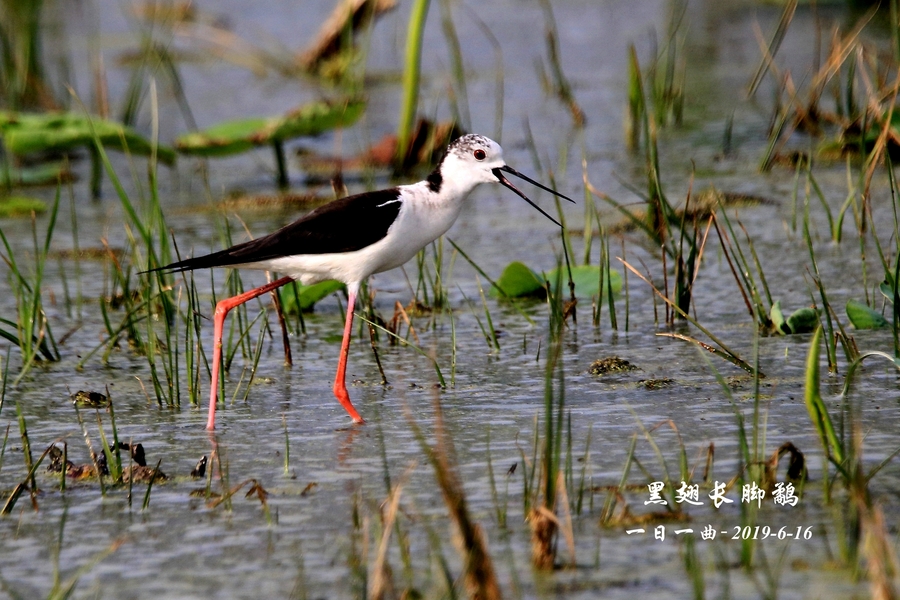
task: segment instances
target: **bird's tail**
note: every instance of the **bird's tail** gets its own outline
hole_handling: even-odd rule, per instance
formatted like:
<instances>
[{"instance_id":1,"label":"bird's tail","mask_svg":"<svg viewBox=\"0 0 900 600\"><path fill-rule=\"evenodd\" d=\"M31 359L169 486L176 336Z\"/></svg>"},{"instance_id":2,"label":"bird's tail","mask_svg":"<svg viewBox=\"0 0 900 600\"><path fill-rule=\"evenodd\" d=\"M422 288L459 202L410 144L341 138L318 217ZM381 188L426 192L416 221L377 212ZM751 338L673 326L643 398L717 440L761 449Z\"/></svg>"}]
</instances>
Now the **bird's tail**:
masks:
<instances>
[{"instance_id":1,"label":"bird's tail","mask_svg":"<svg viewBox=\"0 0 900 600\"><path fill-rule=\"evenodd\" d=\"M164 266L152 268L141 272L139 274L158 272L176 273L193 270L217 267L226 267L241 264L247 261L241 257L234 255L234 247L201 256L184 259Z\"/></svg>"}]
</instances>

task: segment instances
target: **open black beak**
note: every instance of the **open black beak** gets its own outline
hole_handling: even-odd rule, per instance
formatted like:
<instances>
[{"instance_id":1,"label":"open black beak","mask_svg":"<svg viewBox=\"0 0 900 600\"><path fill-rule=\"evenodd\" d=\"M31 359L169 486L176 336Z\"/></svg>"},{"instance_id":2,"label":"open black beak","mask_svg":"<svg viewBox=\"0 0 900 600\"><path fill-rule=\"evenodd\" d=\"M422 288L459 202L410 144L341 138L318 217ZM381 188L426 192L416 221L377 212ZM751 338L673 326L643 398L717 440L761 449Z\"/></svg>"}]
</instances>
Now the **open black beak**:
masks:
<instances>
[{"instance_id":1,"label":"open black beak","mask_svg":"<svg viewBox=\"0 0 900 600\"><path fill-rule=\"evenodd\" d=\"M542 214L553 222L558 226L563 227L560 223L532 201L509 181L501 172L506 172L516 176L532 184L539 188L566 200L575 203L572 199L547 187L520 173L507 165L492 169L493 174L495 175L500 183L515 193L530 204Z\"/></svg>"}]
</instances>

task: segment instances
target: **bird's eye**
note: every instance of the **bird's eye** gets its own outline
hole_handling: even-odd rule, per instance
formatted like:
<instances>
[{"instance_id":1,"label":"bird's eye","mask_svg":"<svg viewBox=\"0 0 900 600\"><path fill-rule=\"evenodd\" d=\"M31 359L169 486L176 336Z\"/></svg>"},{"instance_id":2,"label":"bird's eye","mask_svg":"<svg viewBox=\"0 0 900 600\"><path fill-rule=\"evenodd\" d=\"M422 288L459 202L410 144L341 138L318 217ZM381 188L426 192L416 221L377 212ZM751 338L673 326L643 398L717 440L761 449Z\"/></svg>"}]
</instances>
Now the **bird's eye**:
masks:
<instances>
[{"instance_id":1,"label":"bird's eye","mask_svg":"<svg viewBox=\"0 0 900 600\"><path fill-rule=\"evenodd\" d=\"M486 155L485 151L481 149L476 149L473 154L476 159L480 161L485 159Z\"/></svg>"}]
</instances>

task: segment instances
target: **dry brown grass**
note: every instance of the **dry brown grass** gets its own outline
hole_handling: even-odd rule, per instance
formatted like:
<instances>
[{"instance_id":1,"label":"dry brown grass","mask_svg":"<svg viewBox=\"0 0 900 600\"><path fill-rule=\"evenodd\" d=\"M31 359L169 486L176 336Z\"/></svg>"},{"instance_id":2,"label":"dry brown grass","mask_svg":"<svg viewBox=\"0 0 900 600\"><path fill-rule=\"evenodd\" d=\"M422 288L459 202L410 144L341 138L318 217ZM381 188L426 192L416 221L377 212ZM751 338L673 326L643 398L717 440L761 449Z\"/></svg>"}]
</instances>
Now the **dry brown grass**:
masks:
<instances>
[{"instance_id":1,"label":"dry brown grass","mask_svg":"<svg viewBox=\"0 0 900 600\"><path fill-rule=\"evenodd\" d=\"M464 564L463 580L466 593L469 598L481 600L499 600L502 595L482 528L471 517L468 511L464 489L458 471L452 439L448 435L443 423L443 416L439 398L435 395L434 402L435 415L434 422L434 435L436 442L433 447L427 443L421 430L407 410L407 418L426 456L434 470L436 479L451 518L456 525L457 533L455 544Z\"/></svg>"}]
</instances>

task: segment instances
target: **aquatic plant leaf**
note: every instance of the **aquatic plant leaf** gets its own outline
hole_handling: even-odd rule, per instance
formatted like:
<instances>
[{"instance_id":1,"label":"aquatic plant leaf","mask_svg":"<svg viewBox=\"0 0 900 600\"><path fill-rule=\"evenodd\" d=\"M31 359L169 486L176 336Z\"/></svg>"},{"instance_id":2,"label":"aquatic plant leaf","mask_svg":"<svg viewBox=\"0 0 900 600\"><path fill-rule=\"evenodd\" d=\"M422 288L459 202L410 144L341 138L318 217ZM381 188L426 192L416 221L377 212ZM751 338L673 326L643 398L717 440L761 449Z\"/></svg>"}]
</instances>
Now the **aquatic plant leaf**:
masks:
<instances>
[{"instance_id":1,"label":"aquatic plant leaf","mask_svg":"<svg viewBox=\"0 0 900 600\"><path fill-rule=\"evenodd\" d=\"M47 210L47 206L45 202L36 198L21 196L0 196L0 218L29 216L32 212L37 213L42 213Z\"/></svg>"},{"instance_id":2,"label":"aquatic plant leaf","mask_svg":"<svg viewBox=\"0 0 900 600\"><path fill-rule=\"evenodd\" d=\"M51 163L21 166L14 166L0 162L0 180L7 181L12 186L30 186L55 185L61 181L72 181L74 176L63 163Z\"/></svg>"},{"instance_id":3,"label":"aquatic plant leaf","mask_svg":"<svg viewBox=\"0 0 900 600\"><path fill-rule=\"evenodd\" d=\"M334 103L324 102L311 103L300 107L288 113L281 121L276 131L276 136L281 139L305 136L314 136L336 128L347 127L356 122L362 114L365 107L364 101L354 100L354 101Z\"/></svg>"},{"instance_id":4,"label":"aquatic plant leaf","mask_svg":"<svg viewBox=\"0 0 900 600\"><path fill-rule=\"evenodd\" d=\"M815 308L805 307L794 312L788 318L786 324L792 334L812 333L817 328L819 324L818 312Z\"/></svg>"},{"instance_id":5,"label":"aquatic plant leaf","mask_svg":"<svg viewBox=\"0 0 900 600\"><path fill-rule=\"evenodd\" d=\"M208 157L225 156L245 152L255 147L266 145L297 137L318 135L330 130L351 125L360 117L365 107L365 103L361 101L329 102L320 101L304 105L282 116L274 117L253 117L222 122L199 132L193 132L179 137L175 143L177 150L183 153Z\"/></svg>"},{"instance_id":6,"label":"aquatic plant leaf","mask_svg":"<svg viewBox=\"0 0 900 600\"><path fill-rule=\"evenodd\" d=\"M278 125L279 118L252 117L241 119L225 121L212 126L205 130L186 134L176 139L175 146L178 152L201 156L225 156L245 152L255 147L269 142Z\"/></svg>"},{"instance_id":7,"label":"aquatic plant leaf","mask_svg":"<svg viewBox=\"0 0 900 600\"><path fill-rule=\"evenodd\" d=\"M296 296L289 290L281 294L282 304L282 308L285 314L298 314L298 309L303 312L307 312L311 311L316 303L331 294L345 288L344 284L335 280L327 280L318 283L304 286L298 286Z\"/></svg>"},{"instance_id":8,"label":"aquatic plant leaf","mask_svg":"<svg viewBox=\"0 0 900 600\"><path fill-rule=\"evenodd\" d=\"M508 297L542 296L544 292L544 279L524 264L518 261L514 261L507 266L496 283ZM572 280L575 285L575 292L577 298L590 299L599 295L601 271L599 266L591 265L582 265L571 268ZM546 273L546 279L554 286L556 281L562 281L564 286L568 286L568 271L564 266L561 273L557 267ZM617 271L611 270L609 274L609 280L614 292L619 292L622 287L622 277ZM504 296L493 286L490 292L493 297L500 297Z\"/></svg>"},{"instance_id":9,"label":"aquatic plant leaf","mask_svg":"<svg viewBox=\"0 0 900 600\"><path fill-rule=\"evenodd\" d=\"M863 303L852 300L849 300L846 305L846 312L849 319L855 328L860 330L869 329L874 329L886 327L890 324L882 314Z\"/></svg>"},{"instance_id":10,"label":"aquatic plant leaf","mask_svg":"<svg viewBox=\"0 0 900 600\"><path fill-rule=\"evenodd\" d=\"M600 294L600 281L601 271L599 266L593 265L582 265L571 268L572 278L575 285L575 294L577 298L586 299L590 299ZM622 279L619 273L614 270L610 270L609 275L609 279L613 292L619 292L622 287ZM562 277L558 278L557 269L554 269L547 274L547 277L550 282L561 280L564 286L568 286L568 274L566 269L563 265L562 270Z\"/></svg>"},{"instance_id":11,"label":"aquatic plant leaf","mask_svg":"<svg viewBox=\"0 0 900 600\"><path fill-rule=\"evenodd\" d=\"M504 292L502 293L495 287L491 287L490 294L494 297L503 297L514 298L530 296L541 296L544 291L544 283L539 276L522 262L515 261L507 265L496 284Z\"/></svg>"},{"instance_id":12,"label":"aquatic plant leaf","mask_svg":"<svg viewBox=\"0 0 900 600\"><path fill-rule=\"evenodd\" d=\"M769 315L776 332L785 335L790 334L791 331L786 322L781 308L780 299L772 305Z\"/></svg>"},{"instance_id":13,"label":"aquatic plant leaf","mask_svg":"<svg viewBox=\"0 0 900 600\"><path fill-rule=\"evenodd\" d=\"M153 148L151 142L129 127L115 122L73 113L59 113L37 114L22 113L11 118L7 114L5 119L0 119L0 132L9 151L15 154L26 154L38 152L59 152L92 145L94 137L91 127L104 146L133 154L150 155ZM160 160L167 164L173 163L176 157L173 150L159 145L156 152Z\"/></svg>"},{"instance_id":14,"label":"aquatic plant leaf","mask_svg":"<svg viewBox=\"0 0 900 600\"><path fill-rule=\"evenodd\" d=\"M827 456L840 468L844 459L844 450L842 441L837 435L824 402L820 393L819 359L822 336L822 327L817 327L810 346L806 362L804 400L809 414Z\"/></svg>"}]
</instances>

